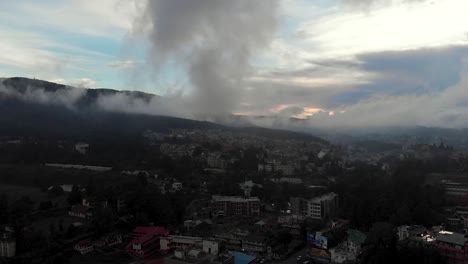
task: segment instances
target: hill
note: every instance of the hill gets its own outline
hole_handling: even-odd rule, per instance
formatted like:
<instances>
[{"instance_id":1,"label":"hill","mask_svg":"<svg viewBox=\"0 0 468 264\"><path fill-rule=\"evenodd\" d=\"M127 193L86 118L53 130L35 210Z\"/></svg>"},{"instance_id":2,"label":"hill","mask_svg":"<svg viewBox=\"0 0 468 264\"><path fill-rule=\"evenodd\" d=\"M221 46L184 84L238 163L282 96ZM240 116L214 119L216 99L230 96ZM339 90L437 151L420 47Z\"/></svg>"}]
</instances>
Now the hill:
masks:
<instances>
[{"instance_id":1,"label":"hill","mask_svg":"<svg viewBox=\"0 0 468 264\"><path fill-rule=\"evenodd\" d=\"M282 130L278 130L255 127L232 127L211 122L193 120L168 116L132 113L102 109L99 103L103 99L112 96L124 96L129 100L137 102L146 102L163 99L159 96L136 91L121 91L109 89L87 89L68 86L40 80L16 77L4 79L0 91L0 136L38 136L60 138L66 137L81 138L95 137L98 135L112 137L138 135L147 129L162 132L175 128L192 129L222 129L234 131L240 131L275 138L296 137L316 141L324 141L310 135Z\"/></svg>"}]
</instances>

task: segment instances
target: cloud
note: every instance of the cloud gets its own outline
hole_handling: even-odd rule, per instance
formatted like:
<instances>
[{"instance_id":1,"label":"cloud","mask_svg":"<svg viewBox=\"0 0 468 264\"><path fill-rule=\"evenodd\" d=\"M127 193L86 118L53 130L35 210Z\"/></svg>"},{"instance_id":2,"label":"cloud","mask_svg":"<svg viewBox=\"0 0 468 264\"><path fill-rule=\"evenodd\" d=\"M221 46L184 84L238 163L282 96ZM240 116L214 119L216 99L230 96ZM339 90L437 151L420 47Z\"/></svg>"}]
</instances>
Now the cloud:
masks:
<instances>
[{"instance_id":1,"label":"cloud","mask_svg":"<svg viewBox=\"0 0 468 264\"><path fill-rule=\"evenodd\" d=\"M468 9L468 2L461 0L448 0L444 1L416 1L410 5L407 1L393 1L391 5L378 6L371 12L362 12L362 10L336 8L324 15L304 21L297 27L296 31L301 40L301 46L310 51L316 53L318 57L324 58L351 57L357 54L362 53L435 47L468 43L465 34L468 24L463 10ZM380 1L354 1L366 3Z\"/></svg>"},{"instance_id":2,"label":"cloud","mask_svg":"<svg viewBox=\"0 0 468 264\"><path fill-rule=\"evenodd\" d=\"M191 87L189 108L198 115L221 115L231 113L239 104L244 90L244 79L250 71L250 60L265 47L269 44L276 32L278 0L253 1L247 0L232 1L202 0L185 1L181 0L158 0L148 1L143 11L143 15L135 26L134 32L141 32L147 37L151 46L149 51L148 58L158 73L162 66L169 61L176 61L186 70Z\"/></svg>"},{"instance_id":3,"label":"cloud","mask_svg":"<svg viewBox=\"0 0 468 264\"><path fill-rule=\"evenodd\" d=\"M117 61L113 61L108 64L109 67L119 69L126 69L135 67L135 64L138 63L138 62L130 60L119 60Z\"/></svg>"},{"instance_id":4,"label":"cloud","mask_svg":"<svg viewBox=\"0 0 468 264\"><path fill-rule=\"evenodd\" d=\"M81 89L77 88L75 89L65 88L67 89L48 90L43 87L31 85L27 85L24 91L19 91L19 90L5 85L2 80L0 84L0 94L5 94L12 97L18 98L22 100L34 102L43 104L47 104L62 105L68 108L73 109L75 108L75 104L85 93L85 89Z\"/></svg>"}]
</instances>

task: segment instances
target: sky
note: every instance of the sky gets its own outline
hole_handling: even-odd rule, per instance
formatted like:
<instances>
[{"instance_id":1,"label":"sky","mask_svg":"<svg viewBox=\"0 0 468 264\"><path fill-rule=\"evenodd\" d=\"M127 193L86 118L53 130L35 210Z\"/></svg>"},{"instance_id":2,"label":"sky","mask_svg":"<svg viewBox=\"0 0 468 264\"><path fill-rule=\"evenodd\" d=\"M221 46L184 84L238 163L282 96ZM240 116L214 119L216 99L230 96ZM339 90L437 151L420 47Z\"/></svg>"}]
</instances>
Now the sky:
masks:
<instances>
[{"instance_id":1,"label":"sky","mask_svg":"<svg viewBox=\"0 0 468 264\"><path fill-rule=\"evenodd\" d=\"M140 90L172 98L185 98L177 108L186 107L189 113L230 113L248 115L267 115L283 118L293 117L303 119L312 126L333 127L358 127L392 125L416 125L446 127L468 127L468 19L466 15L468 0L270 0L261 1L239 0L156 0L147 2L142 0L55 0L29 1L3 0L0 5L0 77L23 76L88 88L103 87L124 90ZM173 115L188 116L178 109Z\"/></svg>"}]
</instances>

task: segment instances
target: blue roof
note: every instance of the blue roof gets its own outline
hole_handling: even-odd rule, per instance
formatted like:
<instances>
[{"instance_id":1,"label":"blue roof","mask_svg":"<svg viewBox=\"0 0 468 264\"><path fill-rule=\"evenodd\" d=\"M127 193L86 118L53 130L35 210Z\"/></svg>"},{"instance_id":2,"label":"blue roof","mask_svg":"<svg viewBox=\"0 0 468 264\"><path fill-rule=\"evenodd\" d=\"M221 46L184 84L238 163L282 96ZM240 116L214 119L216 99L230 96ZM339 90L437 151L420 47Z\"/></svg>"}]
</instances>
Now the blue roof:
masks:
<instances>
[{"instance_id":1,"label":"blue roof","mask_svg":"<svg viewBox=\"0 0 468 264\"><path fill-rule=\"evenodd\" d=\"M256 257L249 255L238 252L230 252L230 253L234 258L234 264L248 264L254 260L256 259Z\"/></svg>"}]
</instances>

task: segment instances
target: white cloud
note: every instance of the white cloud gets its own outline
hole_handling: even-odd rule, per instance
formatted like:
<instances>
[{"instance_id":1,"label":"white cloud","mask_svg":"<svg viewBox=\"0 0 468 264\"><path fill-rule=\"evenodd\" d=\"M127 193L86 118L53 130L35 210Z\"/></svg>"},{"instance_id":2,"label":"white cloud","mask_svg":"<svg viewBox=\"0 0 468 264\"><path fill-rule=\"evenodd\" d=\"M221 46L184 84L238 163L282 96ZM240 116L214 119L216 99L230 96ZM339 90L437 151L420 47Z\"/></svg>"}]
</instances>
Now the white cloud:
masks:
<instances>
[{"instance_id":1,"label":"white cloud","mask_svg":"<svg viewBox=\"0 0 468 264\"><path fill-rule=\"evenodd\" d=\"M0 21L19 27L31 28L31 26L48 30L54 29L66 32L118 39L122 38L130 28L137 12L136 2L132 1L108 0L91 1L71 0L48 0L46 1L37 1L23 2L19 5L16 1L9 3L5 3L0 13L1 17Z\"/></svg>"},{"instance_id":2,"label":"white cloud","mask_svg":"<svg viewBox=\"0 0 468 264\"><path fill-rule=\"evenodd\" d=\"M113 61L108 64L109 67L119 69L123 69L132 68L136 66L134 65L138 63L137 61L127 60L119 60L117 61Z\"/></svg>"},{"instance_id":3,"label":"white cloud","mask_svg":"<svg viewBox=\"0 0 468 264\"><path fill-rule=\"evenodd\" d=\"M434 47L467 43L466 32L468 28L468 22L465 10L468 10L468 2L464 0L447 0L443 1L399 3L388 6L381 6L366 12L355 9L337 9L334 14L320 17L319 19L312 19L302 24L298 30L304 38L306 45L320 57L352 56L359 53L394 50L414 49L424 47Z\"/></svg>"}]
</instances>

